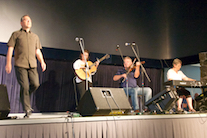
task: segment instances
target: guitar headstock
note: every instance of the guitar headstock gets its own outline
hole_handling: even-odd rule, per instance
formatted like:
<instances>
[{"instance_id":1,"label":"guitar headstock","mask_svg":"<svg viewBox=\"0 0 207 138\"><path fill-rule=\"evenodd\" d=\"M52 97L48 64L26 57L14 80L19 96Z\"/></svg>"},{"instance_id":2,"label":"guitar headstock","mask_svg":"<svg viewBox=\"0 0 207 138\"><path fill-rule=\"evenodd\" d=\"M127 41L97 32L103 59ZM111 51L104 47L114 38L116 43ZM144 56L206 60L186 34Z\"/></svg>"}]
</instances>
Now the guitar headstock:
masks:
<instances>
[{"instance_id":1,"label":"guitar headstock","mask_svg":"<svg viewBox=\"0 0 207 138\"><path fill-rule=\"evenodd\" d=\"M109 53L108 55L107 53L104 57L106 58L104 59L109 59L110 57Z\"/></svg>"},{"instance_id":2,"label":"guitar headstock","mask_svg":"<svg viewBox=\"0 0 207 138\"><path fill-rule=\"evenodd\" d=\"M111 55L107 54L104 56L100 59L99 58L99 62L104 61L102 60L107 59L111 57L109 56Z\"/></svg>"}]
</instances>

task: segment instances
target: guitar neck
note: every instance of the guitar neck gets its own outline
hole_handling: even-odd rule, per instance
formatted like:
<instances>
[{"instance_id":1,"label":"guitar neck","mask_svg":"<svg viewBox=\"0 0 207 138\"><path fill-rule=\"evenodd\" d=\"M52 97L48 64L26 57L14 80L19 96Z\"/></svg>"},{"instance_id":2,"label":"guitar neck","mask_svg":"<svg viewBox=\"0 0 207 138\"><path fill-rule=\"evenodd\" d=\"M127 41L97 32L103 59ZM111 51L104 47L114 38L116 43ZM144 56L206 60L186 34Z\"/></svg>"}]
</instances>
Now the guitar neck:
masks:
<instances>
[{"instance_id":1,"label":"guitar neck","mask_svg":"<svg viewBox=\"0 0 207 138\"><path fill-rule=\"evenodd\" d=\"M105 59L107 59L105 58L109 55L107 55L103 56L100 60L99 58L99 62L101 62ZM94 67L92 66L96 65L95 61L89 68Z\"/></svg>"}]
</instances>

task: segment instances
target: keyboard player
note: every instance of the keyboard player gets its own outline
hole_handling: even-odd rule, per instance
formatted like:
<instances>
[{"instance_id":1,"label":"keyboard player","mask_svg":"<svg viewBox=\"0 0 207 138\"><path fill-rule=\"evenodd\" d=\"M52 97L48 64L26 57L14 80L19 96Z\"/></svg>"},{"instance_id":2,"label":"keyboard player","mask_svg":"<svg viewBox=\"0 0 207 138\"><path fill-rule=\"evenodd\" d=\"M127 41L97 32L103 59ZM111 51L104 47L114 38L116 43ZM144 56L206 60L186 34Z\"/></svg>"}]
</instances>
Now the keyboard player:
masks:
<instances>
[{"instance_id":1,"label":"keyboard player","mask_svg":"<svg viewBox=\"0 0 207 138\"><path fill-rule=\"evenodd\" d=\"M182 65L182 61L180 59L176 58L175 60L174 58L172 65L173 63L173 68L169 69L167 73L167 78L169 81L172 80L176 80L193 81L197 81L191 78L188 78L180 69ZM193 109L192 102L192 98L190 92L183 87L179 87L178 89L177 87L177 92L179 96L179 98L177 102L177 111L179 112L183 112L183 110L181 106L183 99L184 94L186 96L186 100L189 108L189 112L197 112Z\"/></svg>"}]
</instances>

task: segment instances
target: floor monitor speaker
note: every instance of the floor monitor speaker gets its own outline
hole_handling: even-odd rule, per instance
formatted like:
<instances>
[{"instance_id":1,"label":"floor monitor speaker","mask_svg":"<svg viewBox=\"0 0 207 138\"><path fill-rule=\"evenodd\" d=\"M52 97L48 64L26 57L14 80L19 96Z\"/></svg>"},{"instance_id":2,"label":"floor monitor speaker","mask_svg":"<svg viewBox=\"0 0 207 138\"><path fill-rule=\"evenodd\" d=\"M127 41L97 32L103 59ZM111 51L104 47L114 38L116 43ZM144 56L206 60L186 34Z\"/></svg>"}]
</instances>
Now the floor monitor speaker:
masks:
<instances>
[{"instance_id":1,"label":"floor monitor speaker","mask_svg":"<svg viewBox=\"0 0 207 138\"><path fill-rule=\"evenodd\" d=\"M10 111L10 105L9 101L8 96L6 85L2 85L1 83L0 88L0 119L3 119L7 117Z\"/></svg>"},{"instance_id":2,"label":"floor monitor speaker","mask_svg":"<svg viewBox=\"0 0 207 138\"><path fill-rule=\"evenodd\" d=\"M132 109L125 93L123 89L121 88L114 88L96 87L90 87L88 91L87 90L83 97L80 101L77 110L78 108L78 112L83 116L105 115L109 115L126 114Z\"/></svg>"},{"instance_id":3,"label":"floor monitor speaker","mask_svg":"<svg viewBox=\"0 0 207 138\"><path fill-rule=\"evenodd\" d=\"M157 94L152 98L148 101L147 101L145 105L149 107L147 108L151 111L156 111L158 113L163 113L172 109L172 108L176 103L177 99L178 101L179 96L177 94L176 90L172 90L166 89L162 91Z\"/></svg>"},{"instance_id":4,"label":"floor monitor speaker","mask_svg":"<svg viewBox=\"0 0 207 138\"><path fill-rule=\"evenodd\" d=\"M195 98L194 103L194 109L197 111L206 112L207 110L207 91L204 92Z\"/></svg>"}]
</instances>

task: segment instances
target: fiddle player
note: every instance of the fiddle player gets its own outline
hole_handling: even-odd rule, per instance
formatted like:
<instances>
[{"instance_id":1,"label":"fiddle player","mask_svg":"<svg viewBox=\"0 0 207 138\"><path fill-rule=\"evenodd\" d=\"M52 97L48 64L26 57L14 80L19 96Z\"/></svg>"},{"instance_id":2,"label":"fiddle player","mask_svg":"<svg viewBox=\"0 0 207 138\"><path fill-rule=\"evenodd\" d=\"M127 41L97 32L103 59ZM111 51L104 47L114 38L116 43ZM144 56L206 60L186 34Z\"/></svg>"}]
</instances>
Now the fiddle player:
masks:
<instances>
[{"instance_id":1,"label":"fiddle player","mask_svg":"<svg viewBox=\"0 0 207 138\"><path fill-rule=\"evenodd\" d=\"M134 69L130 72L127 74L126 74L128 70L133 63L131 58L127 56L127 57L124 58L124 67L118 70L116 74L114 75L113 80L116 81L121 80L121 87L123 88L127 96L127 80L128 82L128 93L131 98L133 109L135 112L139 112L139 107L137 95L141 95L142 93L142 88L137 85L137 78L139 77L140 73L140 67L141 63L140 62L136 62L136 64L135 69ZM145 98L145 102L152 98L152 92L151 88L147 87L145 87L144 86L143 91ZM126 81L122 81L124 79L126 79Z\"/></svg>"},{"instance_id":2,"label":"fiddle player","mask_svg":"<svg viewBox=\"0 0 207 138\"><path fill-rule=\"evenodd\" d=\"M78 59L73 63L73 67L75 71L77 71L81 69L85 69L86 67L85 62L85 58L88 62L89 58L89 52L88 50L84 50L84 53L80 53L80 59ZM86 91L86 80L79 79L81 78L76 74L76 78L75 78L77 89L78 92L80 96L79 101L82 98ZM96 71L92 73L91 74L91 75L90 74L88 79L87 77L88 81L88 86L90 86L91 88L92 84L92 80L91 76L92 75L93 75L97 72ZM99 64L99 61L94 62L96 63L95 66L97 68Z\"/></svg>"},{"instance_id":3,"label":"fiddle player","mask_svg":"<svg viewBox=\"0 0 207 138\"><path fill-rule=\"evenodd\" d=\"M188 78L180 69L182 65L182 61L181 60L176 58L176 59L173 60L173 68L169 69L167 73L167 78L169 81L172 80L178 80L193 81L197 81L191 78ZM177 87L177 92L179 96L179 98L177 102L177 111L179 112L183 112L183 108L182 110L181 106L183 100L183 96L185 95L186 96L186 100L189 108L189 112L197 112L193 109L192 102L192 98L190 92L183 87L179 87L178 89Z\"/></svg>"}]
</instances>

